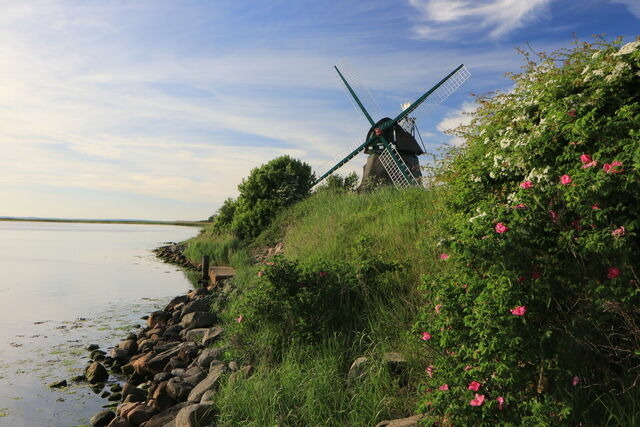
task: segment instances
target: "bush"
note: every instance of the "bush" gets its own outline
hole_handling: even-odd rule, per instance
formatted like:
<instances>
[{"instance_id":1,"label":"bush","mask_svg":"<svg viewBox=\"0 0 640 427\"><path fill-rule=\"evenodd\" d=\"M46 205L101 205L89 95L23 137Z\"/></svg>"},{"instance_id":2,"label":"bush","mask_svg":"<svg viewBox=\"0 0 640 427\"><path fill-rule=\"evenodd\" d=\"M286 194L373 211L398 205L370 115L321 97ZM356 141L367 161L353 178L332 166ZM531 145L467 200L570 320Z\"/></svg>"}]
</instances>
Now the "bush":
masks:
<instances>
[{"instance_id":1,"label":"bush","mask_svg":"<svg viewBox=\"0 0 640 427\"><path fill-rule=\"evenodd\" d=\"M288 156L281 156L259 167L252 170L250 174L238 187L240 194L235 204L231 228L241 240L254 238L269 224L273 217L281 208L292 205L308 196L312 185L315 178L309 165Z\"/></svg>"},{"instance_id":2,"label":"bush","mask_svg":"<svg viewBox=\"0 0 640 427\"><path fill-rule=\"evenodd\" d=\"M208 219L213 223L213 227L216 232L221 233L230 231L230 228L236 211L237 203L233 198L227 198L223 203L216 213L216 214Z\"/></svg>"},{"instance_id":3,"label":"bush","mask_svg":"<svg viewBox=\"0 0 640 427\"><path fill-rule=\"evenodd\" d=\"M424 290L430 303L424 310L415 332L427 332L425 343L438 357L424 387L428 392L420 409L457 424L556 424L581 415L571 413L572 395L587 388L594 393L622 392L637 382L640 362L637 351L640 340L640 284L636 263L639 258L640 198L640 40L621 47L620 41L577 44L575 48L543 55L537 64L528 57L523 73L512 76L516 84L512 92L481 98L471 124L458 130L467 145L452 153L443 177L451 189L450 207L454 212L445 227L447 262L453 262L459 268L425 278Z\"/></svg>"}]
</instances>

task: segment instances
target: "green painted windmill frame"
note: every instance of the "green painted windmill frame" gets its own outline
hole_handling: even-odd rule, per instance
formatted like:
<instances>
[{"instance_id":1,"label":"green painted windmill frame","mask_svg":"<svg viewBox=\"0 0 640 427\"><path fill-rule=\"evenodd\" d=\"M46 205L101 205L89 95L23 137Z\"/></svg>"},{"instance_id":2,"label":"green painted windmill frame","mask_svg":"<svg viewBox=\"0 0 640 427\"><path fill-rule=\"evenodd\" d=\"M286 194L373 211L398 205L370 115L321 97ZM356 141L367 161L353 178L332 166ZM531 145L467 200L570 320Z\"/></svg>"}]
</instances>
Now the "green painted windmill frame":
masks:
<instances>
[{"instance_id":1,"label":"green painted windmill frame","mask_svg":"<svg viewBox=\"0 0 640 427\"><path fill-rule=\"evenodd\" d=\"M333 66L339 77L374 130L372 136L348 154L315 181L315 185L322 181L361 152L366 149L374 153L382 153L386 151L391 158L397 169L406 182L410 184L416 184L417 182L415 178L391 143L385 138L384 133L386 130L392 128L414 111L430 97L449 84L449 87L443 92L443 96L438 100L436 104L440 103L461 85L471 75L462 63L394 118L381 123L377 127L373 128L376 124L358 97L337 66Z\"/></svg>"}]
</instances>

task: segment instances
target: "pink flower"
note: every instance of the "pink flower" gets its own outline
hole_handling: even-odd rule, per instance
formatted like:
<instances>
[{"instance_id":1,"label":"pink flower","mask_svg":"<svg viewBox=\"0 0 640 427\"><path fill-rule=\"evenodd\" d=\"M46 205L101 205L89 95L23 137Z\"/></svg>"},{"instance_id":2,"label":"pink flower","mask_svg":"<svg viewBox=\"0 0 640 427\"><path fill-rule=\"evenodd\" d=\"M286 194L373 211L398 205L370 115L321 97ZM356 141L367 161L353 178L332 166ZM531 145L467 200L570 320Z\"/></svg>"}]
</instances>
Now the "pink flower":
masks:
<instances>
[{"instance_id":1,"label":"pink flower","mask_svg":"<svg viewBox=\"0 0 640 427\"><path fill-rule=\"evenodd\" d=\"M549 213L549 214L553 223L557 222L558 218L558 215L554 210L550 210Z\"/></svg>"},{"instance_id":2,"label":"pink flower","mask_svg":"<svg viewBox=\"0 0 640 427\"><path fill-rule=\"evenodd\" d=\"M525 181L520 184L521 189L522 188L525 189L529 189L533 187L533 185L532 181Z\"/></svg>"},{"instance_id":3,"label":"pink flower","mask_svg":"<svg viewBox=\"0 0 640 427\"><path fill-rule=\"evenodd\" d=\"M611 235L617 238L624 236L626 231L624 226L622 226L612 231Z\"/></svg>"},{"instance_id":4,"label":"pink flower","mask_svg":"<svg viewBox=\"0 0 640 427\"><path fill-rule=\"evenodd\" d=\"M620 274L620 269L615 267L610 267L608 270L607 278L612 279L617 278Z\"/></svg>"},{"instance_id":5,"label":"pink flower","mask_svg":"<svg viewBox=\"0 0 640 427\"><path fill-rule=\"evenodd\" d=\"M504 400L505 399L501 396L500 396L496 398L496 400L498 403L498 408L499 410L503 410Z\"/></svg>"},{"instance_id":6,"label":"pink flower","mask_svg":"<svg viewBox=\"0 0 640 427\"><path fill-rule=\"evenodd\" d=\"M561 176L560 181L561 184L563 185L567 185L571 183L572 181L572 180L570 176L565 174L566 175Z\"/></svg>"},{"instance_id":7,"label":"pink flower","mask_svg":"<svg viewBox=\"0 0 640 427\"><path fill-rule=\"evenodd\" d=\"M422 340L426 341L431 339L433 337L427 332L423 332L422 335Z\"/></svg>"},{"instance_id":8,"label":"pink flower","mask_svg":"<svg viewBox=\"0 0 640 427\"><path fill-rule=\"evenodd\" d=\"M594 203L596 204L592 205L591 209L594 210L600 210L599 203Z\"/></svg>"},{"instance_id":9,"label":"pink flower","mask_svg":"<svg viewBox=\"0 0 640 427\"><path fill-rule=\"evenodd\" d=\"M495 227L495 231L500 234L504 233L510 229L507 226L500 222L498 222Z\"/></svg>"},{"instance_id":10,"label":"pink flower","mask_svg":"<svg viewBox=\"0 0 640 427\"><path fill-rule=\"evenodd\" d=\"M261 269L257 274L258 277L262 277L264 274L264 273Z\"/></svg>"},{"instance_id":11,"label":"pink flower","mask_svg":"<svg viewBox=\"0 0 640 427\"><path fill-rule=\"evenodd\" d=\"M429 377L432 378L435 371L435 367L431 365L429 365L426 369L426 371Z\"/></svg>"},{"instance_id":12,"label":"pink flower","mask_svg":"<svg viewBox=\"0 0 640 427\"><path fill-rule=\"evenodd\" d=\"M524 203L521 203L517 205L516 204L515 209L526 209L527 207L528 206Z\"/></svg>"},{"instance_id":13,"label":"pink flower","mask_svg":"<svg viewBox=\"0 0 640 427\"><path fill-rule=\"evenodd\" d=\"M572 109L567 112L567 114L571 117L576 117L576 110L574 109Z\"/></svg>"},{"instance_id":14,"label":"pink flower","mask_svg":"<svg viewBox=\"0 0 640 427\"><path fill-rule=\"evenodd\" d=\"M473 368L469 365L466 365L464 369L464 371L468 371L472 369Z\"/></svg>"},{"instance_id":15,"label":"pink flower","mask_svg":"<svg viewBox=\"0 0 640 427\"><path fill-rule=\"evenodd\" d=\"M583 169L588 168L594 167L597 166L597 161L592 161L588 163L587 163L582 166Z\"/></svg>"},{"instance_id":16,"label":"pink flower","mask_svg":"<svg viewBox=\"0 0 640 427\"><path fill-rule=\"evenodd\" d=\"M586 154L582 154L580 157L580 161L583 163L587 163L592 162L592 158L591 155Z\"/></svg>"},{"instance_id":17,"label":"pink flower","mask_svg":"<svg viewBox=\"0 0 640 427\"><path fill-rule=\"evenodd\" d=\"M449 388L448 384L444 384L438 388L440 389L438 390L445 391L449 390Z\"/></svg>"},{"instance_id":18,"label":"pink flower","mask_svg":"<svg viewBox=\"0 0 640 427\"><path fill-rule=\"evenodd\" d=\"M470 405L473 406L477 407L482 405L484 401L485 397L484 395L480 395L476 393L474 399L470 401Z\"/></svg>"},{"instance_id":19,"label":"pink flower","mask_svg":"<svg viewBox=\"0 0 640 427\"><path fill-rule=\"evenodd\" d=\"M614 173L612 174L620 173L624 171L623 169L617 169L617 167L622 166L622 162L616 161L615 161L610 164L604 164L603 166L603 170L607 173Z\"/></svg>"},{"instance_id":20,"label":"pink flower","mask_svg":"<svg viewBox=\"0 0 640 427\"><path fill-rule=\"evenodd\" d=\"M437 304L435 307L435 311L438 315L439 313L440 315L442 306L441 304Z\"/></svg>"},{"instance_id":21,"label":"pink flower","mask_svg":"<svg viewBox=\"0 0 640 427\"><path fill-rule=\"evenodd\" d=\"M319 271L319 276L321 277L325 277L329 274L327 272L321 271L320 273Z\"/></svg>"},{"instance_id":22,"label":"pink flower","mask_svg":"<svg viewBox=\"0 0 640 427\"><path fill-rule=\"evenodd\" d=\"M264 262L265 265L271 266L275 265L275 263L268 261Z\"/></svg>"},{"instance_id":23,"label":"pink flower","mask_svg":"<svg viewBox=\"0 0 640 427\"><path fill-rule=\"evenodd\" d=\"M580 378L578 376L574 376L571 383L574 387L578 385L580 382Z\"/></svg>"},{"instance_id":24,"label":"pink flower","mask_svg":"<svg viewBox=\"0 0 640 427\"><path fill-rule=\"evenodd\" d=\"M441 260L445 260L449 259L450 255L446 254L447 253L443 253L439 255L439 257Z\"/></svg>"},{"instance_id":25,"label":"pink flower","mask_svg":"<svg viewBox=\"0 0 640 427\"><path fill-rule=\"evenodd\" d=\"M243 317L244 316L240 315L236 318L236 322L239 323L241 323L243 321Z\"/></svg>"},{"instance_id":26,"label":"pink flower","mask_svg":"<svg viewBox=\"0 0 640 427\"><path fill-rule=\"evenodd\" d=\"M476 381L471 381L473 382L469 383L467 388L472 391L478 391L481 387L481 383L480 383Z\"/></svg>"},{"instance_id":27,"label":"pink flower","mask_svg":"<svg viewBox=\"0 0 640 427\"><path fill-rule=\"evenodd\" d=\"M541 272L538 270L533 270L531 274L531 278L534 280L539 279L541 276Z\"/></svg>"},{"instance_id":28,"label":"pink flower","mask_svg":"<svg viewBox=\"0 0 640 427\"><path fill-rule=\"evenodd\" d=\"M527 279L523 276L519 276L517 280L517 281L521 283L525 281Z\"/></svg>"},{"instance_id":29,"label":"pink flower","mask_svg":"<svg viewBox=\"0 0 640 427\"><path fill-rule=\"evenodd\" d=\"M517 316L522 316L526 314L526 307L524 306L518 306L513 309L510 310L511 314Z\"/></svg>"}]
</instances>

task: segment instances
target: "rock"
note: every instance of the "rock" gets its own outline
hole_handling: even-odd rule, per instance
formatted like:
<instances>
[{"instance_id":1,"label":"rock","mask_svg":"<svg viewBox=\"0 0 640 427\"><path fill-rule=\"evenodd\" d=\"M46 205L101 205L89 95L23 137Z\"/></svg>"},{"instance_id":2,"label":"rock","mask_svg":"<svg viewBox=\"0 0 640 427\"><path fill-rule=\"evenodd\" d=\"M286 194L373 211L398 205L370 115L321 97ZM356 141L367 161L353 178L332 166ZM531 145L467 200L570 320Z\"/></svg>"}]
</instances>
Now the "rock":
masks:
<instances>
[{"instance_id":1,"label":"rock","mask_svg":"<svg viewBox=\"0 0 640 427\"><path fill-rule=\"evenodd\" d=\"M107 370L101 363L97 362L93 362L86 368L85 372L85 376L89 382L93 384L98 383L104 382L108 379L109 375Z\"/></svg>"},{"instance_id":2,"label":"rock","mask_svg":"<svg viewBox=\"0 0 640 427\"><path fill-rule=\"evenodd\" d=\"M181 295L173 298L167 305L163 311L170 312L174 311L177 305L186 303L189 301L189 297L186 295Z\"/></svg>"},{"instance_id":3,"label":"rock","mask_svg":"<svg viewBox=\"0 0 640 427\"><path fill-rule=\"evenodd\" d=\"M209 312L210 310L211 301L210 298L200 298L202 299L197 299L186 304L184 306L181 311L181 316L185 317L184 316L189 313L196 312Z\"/></svg>"},{"instance_id":4,"label":"rock","mask_svg":"<svg viewBox=\"0 0 640 427\"><path fill-rule=\"evenodd\" d=\"M208 404L194 404L182 408L176 417L175 422L176 427L192 427L203 426L209 423L213 420L214 414L213 406Z\"/></svg>"},{"instance_id":5,"label":"rock","mask_svg":"<svg viewBox=\"0 0 640 427\"><path fill-rule=\"evenodd\" d=\"M144 427L165 427L170 423L174 421L177 415L183 408L192 405L187 402L182 402L160 413L153 416L147 423ZM170 425L175 426L175 423Z\"/></svg>"},{"instance_id":6,"label":"rock","mask_svg":"<svg viewBox=\"0 0 640 427\"><path fill-rule=\"evenodd\" d=\"M191 342L185 342L181 344L179 353L178 354L179 359L188 363L190 362L200 354L200 347L198 344Z\"/></svg>"},{"instance_id":7,"label":"rock","mask_svg":"<svg viewBox=\"0 0 640 427\"><path fill-rule=\"evenodd\" d=\"M142 405L141 404L140 402L131 402L129 403L124 403L118 407L117 411L116 412L117 415L122 417L127 418L128 415L130 411L131 411L138 406Z\"/></svg>"},{"instance_id":8,"label":"rock","mask_svg":"<svg viewBox=\"0 0 640 427\"><path fill-rule=\"evenodd\" d=\"M127 356L129 356L135 354L138 348L137 343L135 339L128 339L124 341L122 341L118 344L118 348L122 349L122 350L126 351Z\"/></svg>"},{"instance_id":9,"label":"rock","mask_svg":"<svg viewBox=\"0 0 640 427\"><path fill-rule=\"evenodd\" d=\"M104 351L100 350L95 350L91 352L90 357L92 360L96 361L100 361L104 360L106 354Z\"/></svg>"},{"instance_id":10,"label":"rock","mask_svg":"<svg viewBox=\"0 0 640 427\"><path fill-rule=\"evenodd\" d=\"M170 314L164 311L156 311L152 313L151 313L148 319L147 320L148 327L151 329L155 328L156 326L160 324L164 324L168 321L171 316Z\"/></svg>"},{"instance_id":11,"label":"rock","mask_svg":"<svg viewBox=\"0 0 640 427\"><path fill-rule=\"evenodd\" d=\"M407 364L406 360L402 354L397 352L388 352L383 355L383 359L387 366L388 366L392 373L397 374L401 374L405 371Z\"/></svg>"},{"instance_id":12,"label":"rock","mask_svg":"<svg viewBox=\"0 0 640 427\"><path fill-rule=\"evenodd\" d=\"M128 382L123 385L122 391L122 397L126 399L127 397L131 395L135 396L135 400L129 400L132 401L144 401L147 396L147 392L139 388Z\"/></svg>"},{"instance_id":13,"label":"rock","mask_svg":"<svg viewBox=\"0 0 640 427\"><path fill-rule=\"evenodd\" d=\"M71 381L78 383L87 381L87 379L85 375L78 375L71 378Z\"/></svg>"},{"instance_id":14,"label":"rock","mask_svg":"<svg viewBox=\"0 0 640 427\"><path fill-rule=\"evenodd\" d=\"M202 396L200 403L207 403L212 404L216 393L212 390L207 390Z\"/></svg>"},{"instance_id":15,"label":"rock","mask_svg":"<svg viewBox=\"0 0 640 427\"><path fill-rule=\"evenodd\" d=\"M86 347L87 352L88 351L93 351L99 349L99 346L96 344L91 344Z\"/></svg>"},{"instance_id":16,"label":"rock","mask_svg":"<svg viewBox=\"0 0 640 427\"><path fill-rule=\"evenodd\" d=\"M108 396L108 400L111 401L117 402L121 400L122 398L122 393L118 392L116 393L110 394L110 396Z\"/></svg>"},{"instance_id":17,"label":"rock","mask_svg":"<svg viewBox=\"0 0 640 427\"><path fill-rule=\"evenodd\" d=\"M228 367L230 371L234 372L238 370L238 365L236 361L231 361L230 363L229 361Z\"/></svg>"},{"instance_id":18,"label":"rock","mask_svg":"<svg viewBox=\"0 0 640 427\"><path fill-rule=\"evenodd\" d=\"M197 371L194 372L183 377L184 382L188 383L194 386L201 382L207 375L208 374L201 369L197 367L196 366ZM194 368L190 369L191 370Z\"/></svg>"},{"instance_id":19,"label":"rock","mask_svg":"<svg viewBox=\"0 0 640 427\"><path fill-rule=\"evenodd\" d=\"M145 375L148 373L154 374L158 372L153 372L149 369L148 364L155 356L153 352L149 352L144 354L132 361L127 365L123 365L122 369L125 374L130 375L134 373L134 372L141 375Z\"/></svg>"},{"instance_id":20,"label":"rock","mask_svg":"<svg viewBox=\"0 0 640 427\"><path fill-rule=\"evenodd\" d=\"M145 365L146 370L154 374L154 375L158 373L163 371L170 359L178 354L180 350L180 346L177 345L172 348L157 355L150 359Z\"/></svg>"},{"instance_id":21,"label":"rock","mask_svg":"<svg viewBox=\"0 0 640 427\"><path fill-rule=\"evenodd\" d=\"M225 350L225 348L208 348L203 350L196 360L197 365L204 369L208 369L212 361L213 361L219 358Z\"/></svg>"},{"instance_id":22,"label":"rock","mask_svg":"<svg viewBox=\"0 0 640 427\"><path fill-rule=\"evenodd\" d=\"M176 401L172 398L171 398L167 392L167 386L168 382L161 382L155 389L152 395L153 404L152 407L158 411L163 411L176 404Z\"/></svg>"},{"instance_id":23,"label":"rock","mask_svg":"<svg viewBox=\"0 0 640 427\"><path fill-rule=\"evenodd\" d=\"M376 427L418 427L419 423L425 416L421 414L414 416L400 419L390 420L383 421L377 424Z\"/></svg>"},{"instance_id":24,"label":"rock","mask_svg":"<svg viewBox=\"0 0 640 427\"><path fill-rule=\"evenodd\" d=\"M348 372L347 378L347 382L352 382L360 379L364 377L366 373L366 369L369 361L367 357L357 357L351 365Z\"/></svg>"},{"instance_id":25,"label":"rock","mask_svg":"<svg viewBox=\"0 0 640 427\"><path fill-rule=\"evenodd\" d=\"M103 391L101 395L99 396L104 399L105 398L109 397L111 394L111 392L107 391Z\"/></svg>"},{"instance_id":26,"label":"rock","mask_svg":"<svg viewBox=\"0 0 640 427\"><path fill-rule=\"evenodd\" d=\"M219 338L224 330L222 327L217 326L215 327L209 328L205 334L204 335L202 341L202 345L206 347L210 345Z\"/></svg>"},{"instance_id":27,"label":"rock","mask_svg":"<svg viewBox=\"0 0 640 427\"><path fill-rule=\"evenodd\" d=\"M208 330L210 329L206 328L195 328L197 329L192 329L187 331L184 337L186 341L191 341L193 342L200 341Z\"/></svg>"},{"instance_id":28,"label":"rock","mask_svg":"<svg viewBox=\"0 0 640 427\"><path fill-rule=\"evenodd\" d=\"M48 385L49 388L60 388L65 387L67 386L67 382L66 379L61 380L57 381L56 381L49 384Z\"/></svg>"},{"instance_id":29,"label":"rock","mask_svg":"<svg viewBox=\"0 0 640 427\"><path fill-rule=\"evenodd\" d=\"M185 401L189 397L190 393L194 387L194 385L186 382L178 377L174 377L168 381L166 387L167 395L177 402L181 402Z\"/></svg>"},{"instance_id":30,"label":"rock","mask_svg":"<svg viewBox=\"0 0 640 427\"><path fill-rule=\"evenodd\" d=\"M222 363L211 367L209 373L206 378L196 385L191 391L188 396L188 401L193 402L200 402L202 396L205 392L213 387L217 383L220 378L226 371L226 367Z\"/></svg>"},{"instance_id":31,"label":"rock","mask_svg":"<svg viewBox=\"0 0 640 427\"><path fill-rule=\"evenodd\" d=\"M127 360L129 355L129 352L125 350L118 347L115 347L111 349L110 353L110 357L112 358L123 362Z\"/></svg>"},{"instance_id":32,"label":"rock","mask_svg":"<svg viewBox=\"0 0 640 427\"><path fill-rule=\"evenodd\" d=\"M120 417L115 417L108 425L108 427L135 427L127 421L126 418Z\"/></svg>"},{"instance_id":33,"label":"rock","mask_svg":"<svg viewBox=\"0 0 640 427\"><path fill-rule=\"evenodd\" d=\"M128 412L127 419L131 424L138 426L144 422L148 421L156 412L153 408L143 404L140 404Z\"/></svg>"},{"instance_id":34,"label":"rock","mask_svg":"<svg viewBox=\"0 0 640 427\"><path fill-rule=\"evenodd\" d=\"M94 415L90 420L90 422L93 427L106 427L114 419L116 415L113 411L109 410L104 410Z\"/></svg>"},{"instance_id":35,"label":"rock","mask_svg":"<svg viewBox=\"0 0 640 427\"><path fill-rule=\"evenodd\" d=\"M206 289L202 288L198 288L190 291L187 294L190 300L194 300L199 298L200 297L206 296L210 294L210 293L211 292Z\"/></svg>"},{"instance_id":36,"label":"rock","mask_svg":"<svg viewBox=\"0 0 640 427\"><path fill-rule=\"evenodd\" d=\"M207 327L212 325L217 321L217 317L214 313L202 311L197 311L186 314L182 319L180 324L184 328L190 329Z\"/></svg>"},{"instance_id":37,"label":"rock","mask_svg":"<svg viewBox=\"0 0 640 427\"><path fill-rule=\"evenodd\" d=\"M155 375L153 379L153 382L157 383L161 383L162 382L167 381L174 376L173 374L165 372L161 372L161 373Z\"/></svg>"},{"instance_id":38,"label":"rock","mask_svg":"<svg viewBox=\"0 0 640 427\"><path fill-rule=\"evenodd\" d=\"M110 386L110 390L113 392L121 392L123 389L123 387L118 384L114 384Z\"/></svg>"}]
</instances>

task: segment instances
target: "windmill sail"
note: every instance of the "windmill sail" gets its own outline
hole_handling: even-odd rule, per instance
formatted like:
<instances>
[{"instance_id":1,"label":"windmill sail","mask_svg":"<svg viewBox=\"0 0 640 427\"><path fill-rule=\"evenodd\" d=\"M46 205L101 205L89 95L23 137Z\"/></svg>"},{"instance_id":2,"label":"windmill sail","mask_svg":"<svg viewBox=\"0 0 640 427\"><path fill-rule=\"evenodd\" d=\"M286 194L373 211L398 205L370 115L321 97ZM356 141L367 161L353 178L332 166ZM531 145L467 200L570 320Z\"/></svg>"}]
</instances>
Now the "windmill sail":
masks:
<instances>
[{"instance_id":1,"label":"windmill sail","mask_svg":"<svg viewBox=\"0 0 640 427\"><path fill-rule=\"evenodd\" d=\"M392 144L388 144L385 150L380 154L379 159L396 188L405 188L417 185L417 181L400 155Z\"/></svg>"}]
</instances>

